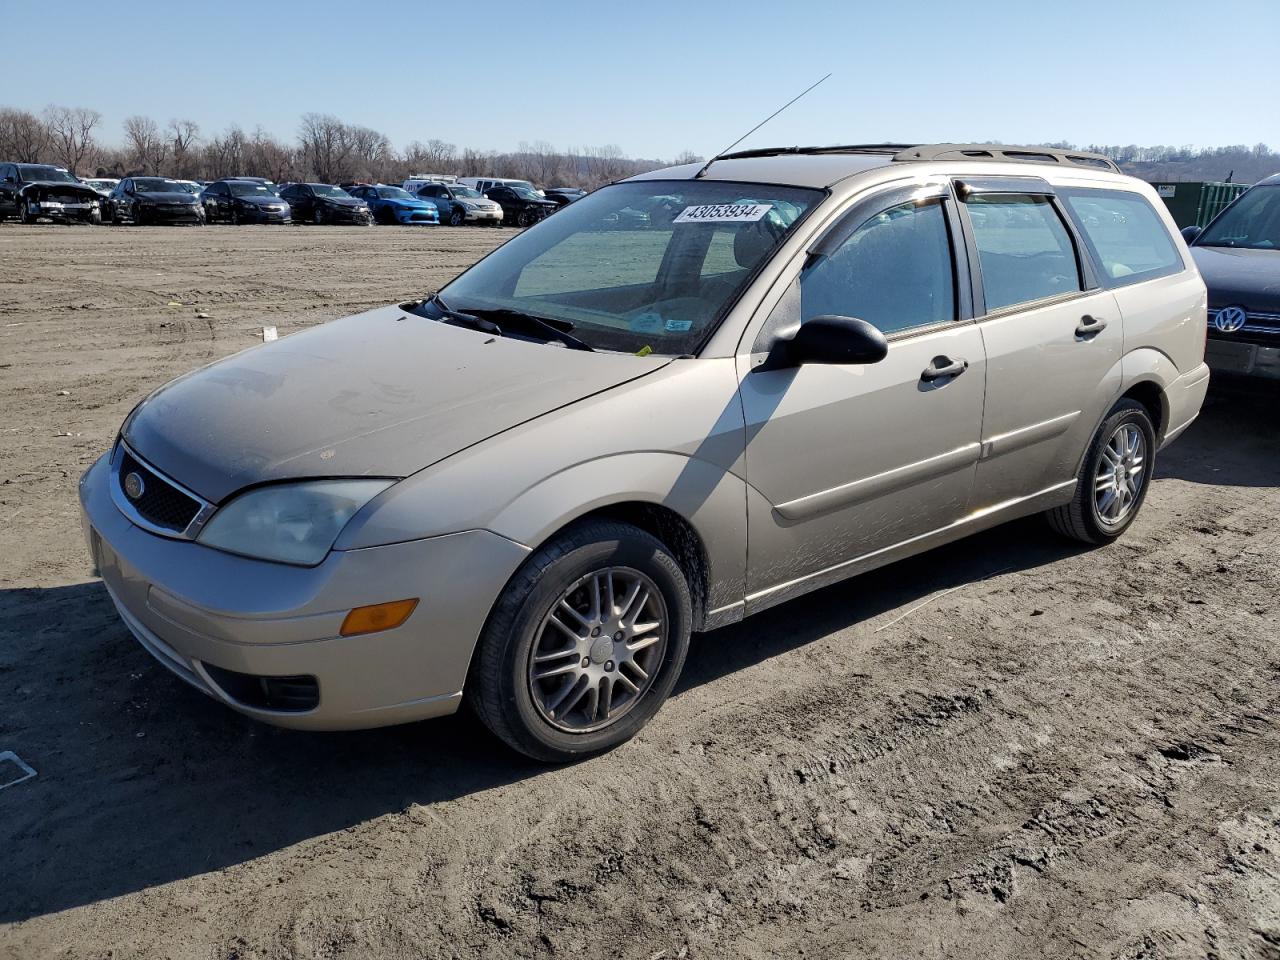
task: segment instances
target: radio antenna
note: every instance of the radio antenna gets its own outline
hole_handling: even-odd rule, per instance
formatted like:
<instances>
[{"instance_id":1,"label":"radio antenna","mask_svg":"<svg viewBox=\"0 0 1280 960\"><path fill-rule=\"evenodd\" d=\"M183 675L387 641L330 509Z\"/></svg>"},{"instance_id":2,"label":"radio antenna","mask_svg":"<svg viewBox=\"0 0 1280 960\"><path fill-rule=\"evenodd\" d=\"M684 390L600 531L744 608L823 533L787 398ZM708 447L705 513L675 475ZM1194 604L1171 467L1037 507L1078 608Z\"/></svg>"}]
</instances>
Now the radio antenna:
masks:
<instances>
[{"instance_id":1,"label":"radio antenna","mask_svg":"<svg viewBox=\"0 0 1280 960\"><path fill-rule=\"evenodd\" d=\"M828 73L770 115L708 160L695 175L693 179L699 179L703 177L714 162L722 158L736 146L830 77L832 73Z\"/></svg>"}]
</instances>

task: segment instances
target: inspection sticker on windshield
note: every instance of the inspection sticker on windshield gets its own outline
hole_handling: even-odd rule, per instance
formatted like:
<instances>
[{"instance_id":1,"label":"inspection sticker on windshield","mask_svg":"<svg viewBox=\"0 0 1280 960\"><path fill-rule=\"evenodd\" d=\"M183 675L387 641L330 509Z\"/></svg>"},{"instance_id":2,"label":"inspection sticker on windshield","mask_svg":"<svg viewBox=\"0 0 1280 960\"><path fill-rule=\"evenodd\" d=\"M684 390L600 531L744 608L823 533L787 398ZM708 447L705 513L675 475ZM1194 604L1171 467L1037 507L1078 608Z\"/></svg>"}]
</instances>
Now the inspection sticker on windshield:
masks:
<instances>
[{"instance_id":1,"label":"inspection sticker on windshield","mask_svg":"<svg viewBox=\"0 0 1280 960\"><path fill-rule=\"evenodd\" d=\"M738 222L753 222L761 220L771 209L772 204L712 204L686 207L672 222L677 223Z\"/></svg>"}]
</instances>

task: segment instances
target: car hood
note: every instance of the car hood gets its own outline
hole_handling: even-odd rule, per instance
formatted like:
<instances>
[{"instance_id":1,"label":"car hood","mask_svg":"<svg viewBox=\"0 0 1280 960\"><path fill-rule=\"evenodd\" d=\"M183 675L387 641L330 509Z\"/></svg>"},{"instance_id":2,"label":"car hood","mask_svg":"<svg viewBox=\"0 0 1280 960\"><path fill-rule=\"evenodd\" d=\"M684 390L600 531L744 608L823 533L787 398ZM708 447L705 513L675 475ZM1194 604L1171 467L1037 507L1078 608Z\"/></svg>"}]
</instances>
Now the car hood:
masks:
<instances>
[{"instance_id":1,"label":"car hood","mask_svg":"<svg viewBox=\"0 0 1280 960\"><path fill-rule=\"evenodd\" d=\"M1208 289L1210 306L1217 307L1239 304L1252 311L1269 312L1280 312L1280 250L1270 250L1198 246L1192 246L1191 251Z\"/></svg>"},{"instance_id":2,"label":"car hood","mask_svg":"<svg viewBox=\"0 0 1280 960\"><path fill-rule=\"evenodd\" d=\"M364 206L364 201L351 197L347 198L320 197L316 200L327 204L347 207Z\"/></svg>"},{"instance_id":3,"label":"car hood","mask_svg":"<svg viewBox=\"0 0 1280 960\"><path fill-rule=\"evenodd\" d=\"M551 411L663 368L670 358L576 351L552 345L490 336L407 314L391 306L322 325L267 345L255 347L187 375L161 388L135 409L122 428L122 436L142 458L215 504L246 486L269 481L323 477L407 476L487 438Z\"/></svg>"},{"instance_id":4,"label":"car hood","mask_svg":"<svg viewBox=\"0 0 1280 960\"><path fill-rule=\"evenodd\" d=\"M185 191L146 191L137 195L150 201L168 203L197 203L197 197Z\"/></svg>"},{"instance_id":5,"label":"car hood","mask_svg":"<svg viewBox=\"0 0 1280 960\"><path fill-rule=\"evenodd\" d=\"M286 204L287 202L283 198L277 197L262 197L254 196L252 197L236 197L236 199L247 204L259 206L276 205Z\"/></svg>"},{"instance_id":6,"label":"car hood","mask_svg":"<svg viewBox=\"0 0 1280 960\"><path fill-rule=\"evenodd\" d=\"M418 200L409 200L398 198L379 198L380 202L385 204L415 209L434 208L434 204L430 204L424 201Z\"/></svg>"},{"instance_id":7,"label":"car hood","mask_svg":"<svg viewBox=\"0 0 1280 960\"><path fill-rule=\"evenodd\" d=\"M19 192L25 192L31 190L46 190L65 191L80 194L92 199L97 199L100 195L95 189L85 184L62 181L34 181L24 184L19 188Z\"/></svg>"}]
</instances>

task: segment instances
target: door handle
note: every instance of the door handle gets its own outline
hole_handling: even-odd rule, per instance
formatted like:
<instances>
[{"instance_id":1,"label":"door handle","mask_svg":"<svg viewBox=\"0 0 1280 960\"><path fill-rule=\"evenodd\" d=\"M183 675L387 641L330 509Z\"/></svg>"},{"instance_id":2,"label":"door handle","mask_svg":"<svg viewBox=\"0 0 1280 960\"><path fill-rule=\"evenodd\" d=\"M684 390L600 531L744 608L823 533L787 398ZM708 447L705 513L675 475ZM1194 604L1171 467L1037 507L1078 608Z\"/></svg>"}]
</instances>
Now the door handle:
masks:
<instances>
[{"instance_id":1,"label":"door handle","mask_svg":"<svg viewBox=\"0 0 1280 960\"><path fill-rule=\"evenodd\" d=\"M1101 332L1107 325L1107 321L1100 317L1096 317L1089 315L1084 315L1077 326L1075 332L1078 337L1088 337L1093 336Z\"/></svg>"},{"instance_id":2,"label":"door handle","mask_svg":"<svg viewBox=\"0 0 1280 960\"><path fill-rule=\"evenodd\" d=\"M931 382L940 379L958 376L968 368L968 362L964 359L955 359L945 356L939 356L934 358L921 374L921 379L927 382Z\"/></svg>"}]
</instances>

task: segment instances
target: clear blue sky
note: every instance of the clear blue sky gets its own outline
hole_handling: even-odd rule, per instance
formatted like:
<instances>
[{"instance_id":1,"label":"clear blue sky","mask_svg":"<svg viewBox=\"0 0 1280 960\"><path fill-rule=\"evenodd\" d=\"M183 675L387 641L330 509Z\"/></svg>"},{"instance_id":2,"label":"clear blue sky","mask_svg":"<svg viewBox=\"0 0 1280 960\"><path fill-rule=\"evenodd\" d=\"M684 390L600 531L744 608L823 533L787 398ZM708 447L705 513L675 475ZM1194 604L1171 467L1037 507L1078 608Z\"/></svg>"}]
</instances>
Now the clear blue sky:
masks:
<instances>
[{"instance_id":1,"label":"clear blue sky","mask_svg":"<svg viewBox=\"0 0 1280 960\"><path fill-rule=\"evenodd\" d=\"M100 139L117 142L126 115L194 119L208 135L235 123L293 139L302 112L326 112L385 132L396 146L434 137L483 149L513 149L522 141L547 140L559 148L613 143L632 156L667 158L686 148L707 155L721 148L827 71L832 78L744 144L981 140L1214 146L1262 141L1280 149L1280 115L1275 82L1280 0L903 0L812 2L667 2L466 2L254 3L229 0L197 5L139 0L116 5L70 0L50 4L0 0L6 40L0 62L0 104L37 110L50 103L93 107L105 115Z\"/></svg>"}]
</instances>

